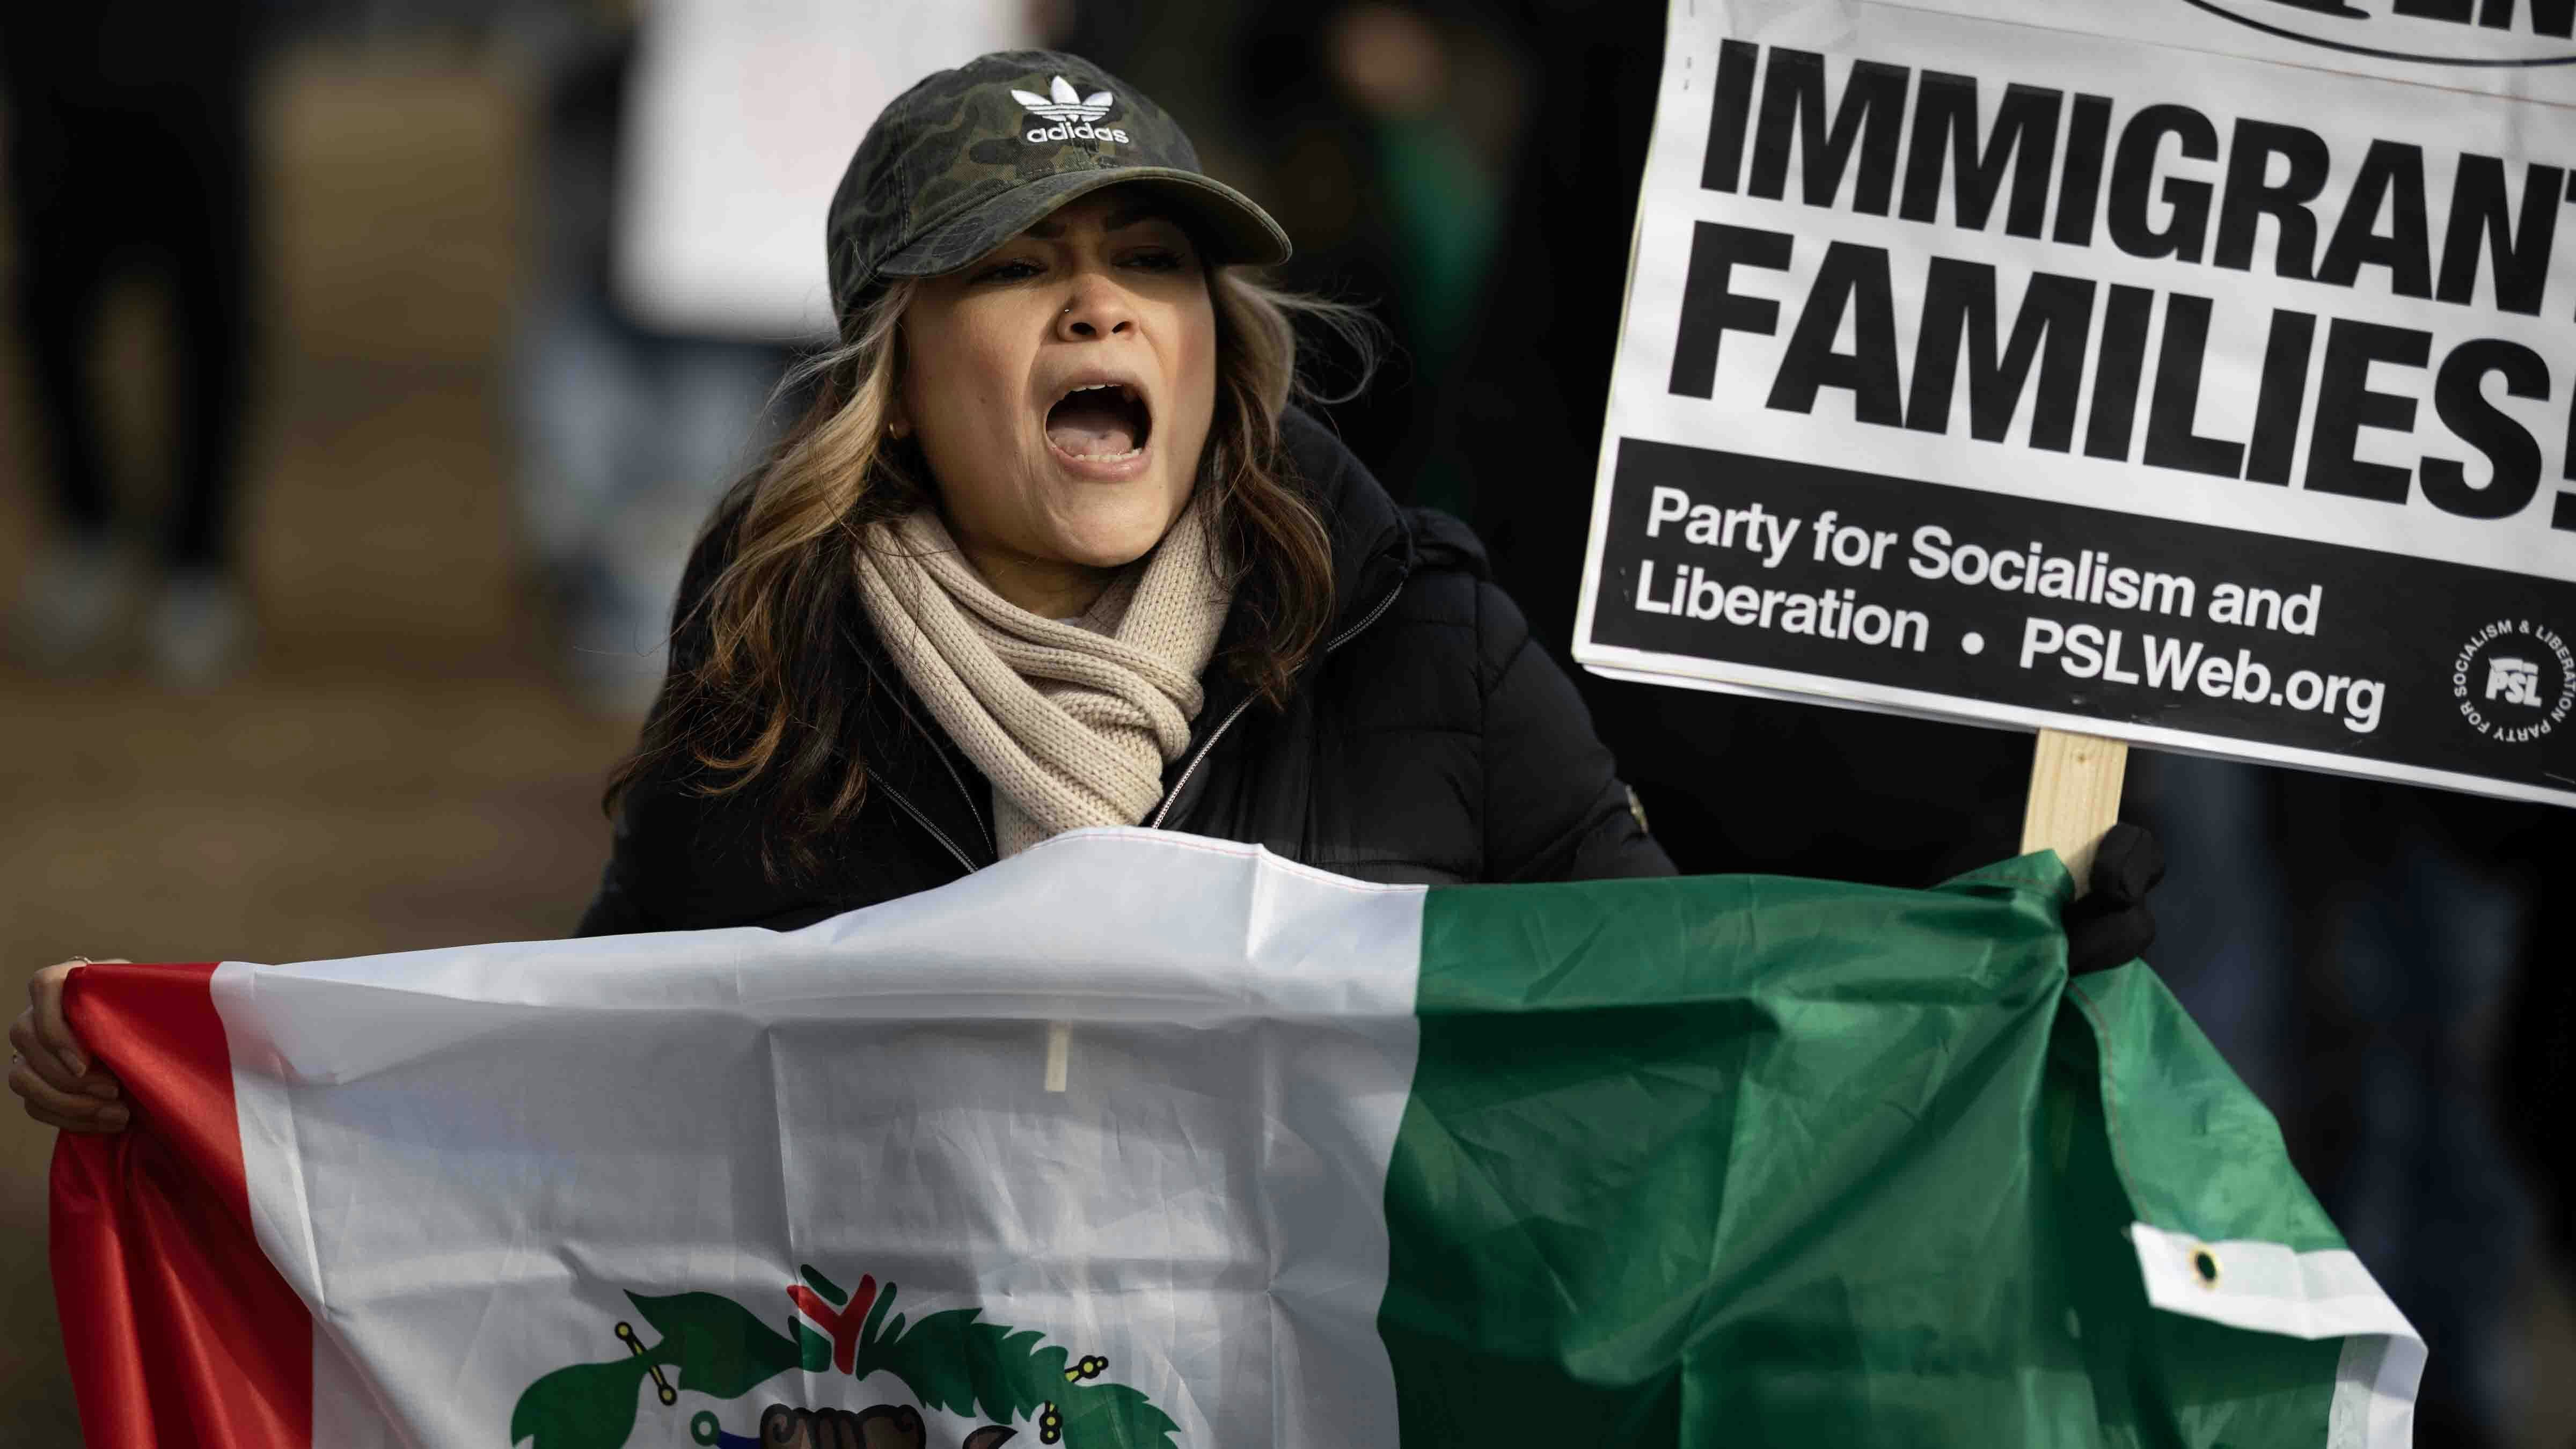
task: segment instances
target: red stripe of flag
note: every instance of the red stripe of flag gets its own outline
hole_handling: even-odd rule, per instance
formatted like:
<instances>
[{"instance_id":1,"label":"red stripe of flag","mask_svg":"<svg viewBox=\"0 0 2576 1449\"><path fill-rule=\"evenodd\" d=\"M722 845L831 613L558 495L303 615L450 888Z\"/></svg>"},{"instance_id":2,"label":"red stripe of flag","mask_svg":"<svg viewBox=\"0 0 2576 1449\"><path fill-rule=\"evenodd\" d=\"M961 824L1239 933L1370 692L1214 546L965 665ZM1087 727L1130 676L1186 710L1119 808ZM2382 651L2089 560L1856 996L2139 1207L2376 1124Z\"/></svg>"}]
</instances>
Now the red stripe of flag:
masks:
<instances>
[{"instance_id":1,"label":"red stripe of flag","mask_svg":"<svg viewBox=\"0 0 2576 1449\"><path fill-rule=\"evenodd\" d=\"M94 1058L121 1079L133 1124L121 1135L59 1134L51 1179L51 1260L55 1292L87 1442L94 1449L195 1445L216 1449L305 1449L311 1442L313 1383L310 1314L262 1252L253 1231L226 1035L210 994L212 964L163 966L100 964L72 973L65 994L66 1016Z\"/></svg>"}]
</instances>

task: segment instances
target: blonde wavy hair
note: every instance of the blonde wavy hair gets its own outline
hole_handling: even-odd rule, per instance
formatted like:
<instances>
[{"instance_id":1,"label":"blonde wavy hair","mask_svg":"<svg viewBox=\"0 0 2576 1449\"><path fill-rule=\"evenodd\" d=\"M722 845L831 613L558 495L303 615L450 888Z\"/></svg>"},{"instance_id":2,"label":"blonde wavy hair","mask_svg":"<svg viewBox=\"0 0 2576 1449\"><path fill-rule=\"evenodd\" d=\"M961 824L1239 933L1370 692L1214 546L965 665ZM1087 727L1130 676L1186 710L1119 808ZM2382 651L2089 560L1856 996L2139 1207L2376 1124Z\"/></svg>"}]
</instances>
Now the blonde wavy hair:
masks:
<instances>
[{"instance_id":1,"label":"blonde wavy hair","mask_svg":"<svg viewBox=\"0 0 2576 1449\"><path fill-rule=\"evenodd\" d=\"M916 445L889 437L886 424L903 375L902 319L917 284L901 279L849 314L840 345L802 364L781 392L814 388L813 403L758 464L726 490L697 541L675 608L668 672L633 752L614 769L601 801L608 814L647 782L705 797L743 796L760 803L759 859L770 880L821 868L820 842L855 818L867 794L870 759L860 732L870 691L886 687L862 654L870 628L859 600L853 556L869 525L937 502ZM1361 308L1273 289L1238 267L1215 267L1208 274L1217 332L1215 408L1197 485L1215 504L1211 543L1234 584L1237 613L1220 663L1271 703L1283 703L1330 621L1335 586L1326 526L1280 443L1281 416L1295 399L1315 395L1299 364L1299 319L1320 324L1358 358L1353 394L1365 383L1375 352L1376 329Z\"/></svg>"}]
</instances>

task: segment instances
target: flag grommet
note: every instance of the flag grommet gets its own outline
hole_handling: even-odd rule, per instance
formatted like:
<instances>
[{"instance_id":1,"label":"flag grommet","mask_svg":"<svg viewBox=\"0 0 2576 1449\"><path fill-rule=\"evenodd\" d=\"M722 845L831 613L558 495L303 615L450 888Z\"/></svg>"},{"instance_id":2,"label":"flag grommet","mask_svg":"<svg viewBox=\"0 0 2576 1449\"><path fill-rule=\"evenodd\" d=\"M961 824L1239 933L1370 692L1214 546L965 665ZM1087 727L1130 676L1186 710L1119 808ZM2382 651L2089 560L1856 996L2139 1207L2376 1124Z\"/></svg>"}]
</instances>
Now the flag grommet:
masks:
<instances>
[{"instance_id":1,"label":"flag grommet","mask_svg":"<svg viewBox=\"0 0 2576 1449\"><path fill-rule=\"evenodd\" d=\"M2221 1278L2221 1263L2213 1249L2204 1244L2196 1244L2191 1251L2190 1260L2196 1279L2202 1288L2213 1291Z\"/></svg>"}]
</instances>

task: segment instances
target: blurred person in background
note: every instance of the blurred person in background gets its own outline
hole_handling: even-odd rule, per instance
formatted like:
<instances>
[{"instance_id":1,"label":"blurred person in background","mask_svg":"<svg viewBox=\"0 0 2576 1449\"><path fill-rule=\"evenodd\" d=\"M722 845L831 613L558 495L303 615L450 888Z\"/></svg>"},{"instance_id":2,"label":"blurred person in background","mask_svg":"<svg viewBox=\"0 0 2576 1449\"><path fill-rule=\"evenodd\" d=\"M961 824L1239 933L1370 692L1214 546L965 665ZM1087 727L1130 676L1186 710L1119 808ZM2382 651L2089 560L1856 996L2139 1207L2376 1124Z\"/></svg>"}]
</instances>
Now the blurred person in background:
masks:
<instances>
[{"instance_id":1,"label":"blurred person in background","mask_svg":"<svg viewBox=\"0 0 2576 1449\"><path fill-rule=\"evenodd\" d=\"M2195 1018L2278 1117L2292 1157L2353 1248L2408 1314L2432 1352L2416 1409L2417 1442L2470 1449L2512 1443L2538 1367L2517 1318L2532 1309L2525 1263L2556 1259L2558 1289L2576 1286L2576 1218L2570 1214L2576 1167L2565 1104L2576 1085L2576 980L2567 970L2568 900L2555 881L2576 842L2576 819L2562 809L2234 762L2143 752L2133 758L2127 810L2152 824L2175 854L2156 965Z\"/></svg>"},{"instance_id":2,"label":"blurred person in background","mask_svg":"<svg viewBox=\"0 0 2576 1449\"><path fill-rule=\"evenodd\" d=\"M1323 6L1265 0L1248 8L1239 40L1243 81L1238 93L1255 159L1302 246L1281 276L1291 286L1368 305L1389 330L1392 360L1364 390L1323 410L1360 459L1400 484L1408 501L1468 512L1467 475L1432 445L1427 423L1459 361L1497 237L1500 173L1518 123L1524 81L1510 55L1464 19L1447 19L1420 5L1379 1Z\"/></svg>"},{"instance_id":3,"label":"blurred person in background","mask_svg":"<svg viewBox=\"0 0 2576 1449\"><path fill-rule=\"evenodd\" d=\"M2523 970L2565 972L2567 949L2534 934L2543 859L2516 848L2564 831L2560 808L2299 772L2270 771L2270 842L2286 886L2291 994L2279 1050L2291 1063L2281 1118L2294 1155L2348 1240L2444 1358L2441 1389L2418 1404L2419 1442L2475 1448L2507 1443L2530 1385L2514 1319L2515 1285L2535 1247L2535 1196L2510 1145L2497 1092L2510 1029L2503 1012Z\"/></svg>"},{"instance_id":4,"label":"blurred person in background","mask_svg":"<svg viewBox=\"0 0 2576 1449\"><path fill-rule=\"evenodd\" d=\"M792 357L786 344L675 331L640 320L613 283L617 197L637 43L633 27L605 23L560 34L540 55L528 278L516 316L506 386L526 562L558 641L560 666L577 695L606 714L640 714L663 666L659 642L691 530L746 453L763 441L765 403Z\"/></svg>"},{"instance_id":5,"label":"blurred person in background","mask_svg":"<svg viewBox=\"0 0 2576 1449\"><path fill-rule=\"evenodd\" d=\"M957 0L940 6L837 0L751 5L732 0L653 0L628 21L602 10L554 12L536 51L544 81L532 200L531 276L514 343L509 389L524 540L575 691L604 714L640 716L667 664L664 634L691 538L725 483L777 435L767 404L796 353L830 337L835 321L807 235L847 160L836 141L924 71L1032 38L1029 0Z\"/></svg>"},{"instance_id":6,"label":"blurred person in background","mask_svg":"<svg viewBox=\"0 0 2576 1449\"><path fill-rule=\"evenodd\" d=\"M174 687L207 687L240 666L252 648L253 622L234 537L253 348L252 28L247 0L91 0L87 3L0 5L0 103L6 104L11 212L17 235L18 297L54 528L23 578L13 630L21 652L39 668L93 668L112 661L143 571L136 551L150 546L162 570L144 619L143 642L155 675ZM93 366L112 285L137 272L165 285L170 323L171 482L158 524L147 530L118 499Z\"/></svg>"},{"instance_id":7,"label":"blurred person in background","mask_svg":"<svg viewBox=\"0 0 2576 1449\"><path fill-rule=\"evenodd\" d=\"M2502 1038L2495 1065L2502 1129L2534 1195L2542 1253L2557 1269L2560 1292L2576 1302L2576 1114L2563 1106L2576 1101L2576 973L2567 969L2567 941L2576 940L2576 896L2562 887L2566 861L2576 861L2576 819L2553 810L2507 844L2530 886L2531 913L2503 1010ZM2530 1377L2537 1382L2543 1371L2536 1362Z\"/></svg>"}]
</instances>

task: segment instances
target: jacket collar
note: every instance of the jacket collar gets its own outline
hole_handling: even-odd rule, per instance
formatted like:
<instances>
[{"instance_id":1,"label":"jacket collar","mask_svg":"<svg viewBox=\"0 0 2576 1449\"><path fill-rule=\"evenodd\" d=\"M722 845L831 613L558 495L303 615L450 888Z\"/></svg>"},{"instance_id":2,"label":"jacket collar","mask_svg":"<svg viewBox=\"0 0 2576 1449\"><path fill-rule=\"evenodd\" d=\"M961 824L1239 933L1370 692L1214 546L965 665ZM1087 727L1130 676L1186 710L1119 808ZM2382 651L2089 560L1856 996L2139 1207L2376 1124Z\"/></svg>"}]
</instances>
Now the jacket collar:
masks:
<instances>
[{"instance_id":1,"label":"jacket collar","mask_svg":"<svg viewBox=\"0 0 2576 1449\"><path fill-rule=\"evenodd\" d=\"M1414 532L1402 510L1368 469L1325 424L1301 409L1290 408L1282 419L1282 441L1327 524L1333 553L1336 618L1326 638L1338 637L1357 625L1411 573L1416 553Z\"/></svg>"},{"instance_id":2,"label":"jacket collar","mask_svg":"<svg viewBox=\"0 0 2576 1449\"><path fill-rule=\"evenodd\" d=\"M1281 442L1297 478L1326 525L1332 560L1334 595L1332 619L1324 632L1324 642L1339 640L1356 631L1400 587L1413 568L1416 553L1414 531L1393 499L1328 425L1301 408L1291 407L1282 415ZM1206 680L1207 699L1198 718L1201 731L1227 716L1250 690L1222 668L1211 670ZM1218 641L1219 655L1239 641L1254 623L1253 611L1238 600Z\"/></svg>"}]
</instances>

